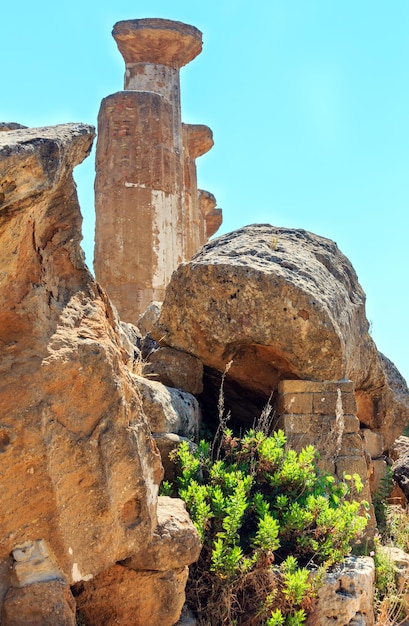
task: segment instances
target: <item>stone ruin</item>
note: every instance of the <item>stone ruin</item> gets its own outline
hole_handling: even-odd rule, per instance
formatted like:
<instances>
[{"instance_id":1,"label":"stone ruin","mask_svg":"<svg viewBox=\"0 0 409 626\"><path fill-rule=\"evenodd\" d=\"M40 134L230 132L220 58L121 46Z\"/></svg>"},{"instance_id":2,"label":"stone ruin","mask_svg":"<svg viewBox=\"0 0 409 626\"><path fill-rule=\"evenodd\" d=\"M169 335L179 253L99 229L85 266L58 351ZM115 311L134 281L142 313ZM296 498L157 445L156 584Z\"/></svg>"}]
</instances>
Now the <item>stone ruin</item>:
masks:
<instances>
[{"instance_id":1,"label":"stone ruin","mask_svg":"<svg viewBox=\"0 0 409 626\"><path fill-rule=\"evenodd\" d=\"M221 215L211 194L197 191L195 159L213 145L208 127L181 124L179 97L179 69L201 51L201 34L194 27L152 19L117 23L113 33L127 64L125 90L103 100L99 121L96 188L96 282L86 267L80 246L81 217L71 170L90 153L94 128L76 123L41 129L26 129L17 124L0 124L0 147L0 483L2 487L0 523L0 623L4 626L74 626L78 610L88 625L173 626L181 615L188 565L198 558L199 538L180 500L157 496L161 479L175 471L167 455L183 439L196 439L201 415L209 422L214 418L221 376L231 361L225 387L225 401L238 425L249 427L268 401L273 408L276 426L284 429L290 444L298 449L312 442L320 451L322 465L337 476L356 471L363 479L365 500L376 489L385 467L385 456L409 420L409 391L397 369L375 348L365 313L365 297L352 266L333 242L302 230L253 225L205 243L221 223ZM335 573L310 626L324 626L336 616L340 626L355 623L372 626L373 561L367 558L358 575L350 562L341 575Z\"/></svg>"},{"instance_id":2,"label":"stone ruin","mask_svg":"<svg viewBox=\"0 0 409 626\"><path fill-rule=\"evenodd\" d=\"M160 19L143 19L120 22L115 25L113 35L126 64L124 91L109 96L102 101L98 119L95 192L96 224L94 268L97 280L103 285L123 320L134 323L152 300L162 301L172 273L181 262L189 260L193 254L220 226L222 219L221 210L215 208L216 202L211 193L197 189L196 159L210 150L213 145L212 131L206 126L181 123L180 69L196 57L202 50L202 33L192 26Z\"/></svg>"}]
</instances>

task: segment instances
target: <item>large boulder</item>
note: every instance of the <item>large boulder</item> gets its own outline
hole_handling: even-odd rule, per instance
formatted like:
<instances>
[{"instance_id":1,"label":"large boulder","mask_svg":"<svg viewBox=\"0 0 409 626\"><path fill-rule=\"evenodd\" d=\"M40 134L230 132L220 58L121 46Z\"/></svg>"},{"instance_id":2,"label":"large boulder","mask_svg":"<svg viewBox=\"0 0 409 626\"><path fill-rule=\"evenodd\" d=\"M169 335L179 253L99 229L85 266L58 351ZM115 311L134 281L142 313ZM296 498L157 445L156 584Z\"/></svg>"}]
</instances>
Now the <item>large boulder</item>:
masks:
<instances>
[{"instance_id":1,"label":"large boulder","mask_svg":"<svg viewBox=\"0 0 409 626\"><path fill-rule=\"evenodd\" d=\"M89 154L94 133L93 128L82 124L69 124L50 128L8 131L0 134L0 451L0 483L2 487L0 506L0 562L9 562L16 575L11 578L11 587L17 589L22 580L28 582L33 593L24 596L33 599L53 578L71 583L90 579L118 561L143 552L152 539L157 523L157 494L162 472L159 454L153 441L128 362L130 356L124 331L106 296L85 266L80 244L81 217L71 170ZM20 555L27 550L40 551L44 564L31 570L19 565ZM2 581L2 596L10 603L20 602L24 594L7 591L7 584Z\"/></svg>"},{"instance_id":2,"label":"large boulder","mask_svg":"<svg viewBox=\"0 0 409 626\"><path fill-rule=\"evenodd\" d=\"M152 334L162 343L195 356L211 371L223 372L227 363L233 360L228 377L245 390L268 398L282 378L298 378L310 380L352 380L359 391L364 425L380 429L387 419L386 444L391 443L409 419L409 398L406 386L386 360L381 358L369 333L369 326L365 313L365 296L352 265L333 242L303 230L279 228L268 225L252 225L213 240L196 253L190 262L182 264L172 276L158 322Z\"/></svg>"}]
</instances>

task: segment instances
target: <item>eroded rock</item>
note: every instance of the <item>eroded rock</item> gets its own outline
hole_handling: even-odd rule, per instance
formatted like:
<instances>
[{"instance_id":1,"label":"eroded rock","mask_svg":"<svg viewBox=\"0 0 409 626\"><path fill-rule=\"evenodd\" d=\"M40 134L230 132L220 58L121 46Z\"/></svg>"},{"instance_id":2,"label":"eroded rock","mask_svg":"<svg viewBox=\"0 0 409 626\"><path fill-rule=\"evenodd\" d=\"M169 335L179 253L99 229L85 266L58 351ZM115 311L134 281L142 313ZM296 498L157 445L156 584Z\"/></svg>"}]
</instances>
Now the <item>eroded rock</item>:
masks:
<instances>
[{"instance_id":1,"label":"eroded rock","mask_svg":"<svg viewBox=\"0 0 409 626\"><path fill-rule=\"evenodd\" d=\"M190 354L164 346L164 347L159 346L156 350L152 350L147 356L143 368L144 375L160 382L167 386L177 388L194 395L200 394L203 390L203 366L200 360Z\"/></svg>"},{"instance_id":2,"label":"eroded rock","mask_svg":"<svg viewBox=\"0 0 409 626\"><path fill-rule=\"evenodd\" d=\"M404 494L408 502L409 500L409 454L399 458L393 463L392 467L393 477L396 482Z\"/></svg>"},{"instance_id":3,"label":"eroded rock","mask_svg":"<svg viewBox=\"0 0 409 626\"><path fill-rule=\"evenodd\" d=\"M152 433L174 433L193 440L197 439L200 421L200 411L198 403L196 399L193 395L176 388L166 387L161 383L138 376L134 376L134 382L135 388L139 391L144 411L148 421Z\"/></svg>"},{"instance_id":4,"label":"eroded rock","mask_svg":"<svg viewBox=\"0 0 409 626\"><path fill-rule=\"evenodd\" d=\"M164 571L181 568L198 560L201 547L199 535L188 514L182 500L161 495L158 500L158 524L151 542L147 547L144 553L130 557L122 564L135 570L151 570Z\"/></svg>"},{"instance_id":5,"label":"eroded rock","mask_svg":"<svg viewBox=\"0 0 409 626\"><path fill-rule=\"evenodd\" d=\"M1 615L1 626L76 626L76 605L68 584L62 581L34 583L20 588L10 588L4 600Z\"/></svg>"},{"instance_id":6,"label":"eroded rock","mask_svg":"<svg viewBox=\"0 0 409 626\"><path fill-rule=\"evenodd\" d=\"M137 624L143 626L173 626L179 618L185 599L185 586L188 574L188 567L167 571L136 571L118 564L100 574L93 580L88 583L83 583L75 589L77 605L88 626L133 626Z\"/></svg>"},{"instance_id":7,"label":"eroded rock","mask_svg":"<svg viewBox=\"0 0 409 626\"><path fill-rule=\"evenodd\" d=\"M339 626L373 626L374 622L373 601L373 587L375 576L375 567L372 557L348 557L342 565L336 567L333 572L327 574L318 591L315 611L311 613L306 622L306 626L331 626L335 623Z\"/></svg>"},{"instance_id":8,"label":"eroded rock","mask_svg":"<svg viewBox=\"0 0 409 626\"><path fill-rule=\"evenodd\" d=\"M130 358L124 347L124 331L106 296L86 268L79 244L81 219L72 172L73 167L88 155L93 137L93 128L82 124L68 124L50 128L9 131L0 134L0 467L2 489L0 523L0 560L7 560L14 553L12 565L18 578L21 567L18 551L34 542L49 546L55 568L68 583L90 579L119 560L143 550L150 541L157 523L156 511L158 486L162 476L160 457L152 438L132 376L126 364ZM31 585L10 588L4 601L8 607L44 587ZM26 604L37 602L33 596Z\"/></svg>"}]
</instances>

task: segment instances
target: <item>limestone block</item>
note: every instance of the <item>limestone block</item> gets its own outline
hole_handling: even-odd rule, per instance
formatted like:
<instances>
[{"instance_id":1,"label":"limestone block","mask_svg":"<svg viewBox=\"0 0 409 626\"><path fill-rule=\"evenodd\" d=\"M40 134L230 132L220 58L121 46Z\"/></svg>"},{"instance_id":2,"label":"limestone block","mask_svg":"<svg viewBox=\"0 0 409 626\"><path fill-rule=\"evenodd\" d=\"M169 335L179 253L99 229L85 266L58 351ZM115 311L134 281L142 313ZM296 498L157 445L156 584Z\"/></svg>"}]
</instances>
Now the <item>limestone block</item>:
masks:
<instances>
[{"instance_id":1,"label":"limestone block","mask_svg":"<svg viewBox=\"0 0 409 626\"><path fill-rule=\"evenodd\" d=\"M139 317L136 324L138 328L142 334L144 336L151 332L151 331L159 319L162 303L155 301L150 303L143 313Z\"/></svg>"},{"instance_id":2,"label":"limestone block","mask_svg":"<svg viewBox=\"0 0 409 626\"><path fill-rule=\"evenodd\" d=\"M280 395L277 410L278 414L286 413L300 415L311 415L313 412L313 393L286 393Z\"/></svg>"},{"instance_id":3,"label":"limestone block","mask_svg":"<svg viewBox=\"0 0 409 626\"><path fill-rule=\"evenodd\" d=\"M135 626L173 626L179 619L185 600L185 586L188 574L188 567L167 571L136 571L118 564L98 575L94 580L77 585L74 592L79 610L83 615L88 626Z\"/></svg>"},{"instance_id":4,"label":"limestone block","mask_svg":"<svg viewBox=\"0 0 409 626\"><path fill-rule=\"evenodd\" d=\"M374 626L373 602L375 571L374 563L372 557L347 557L342 565L338 566L331 572L326 575L323 584L318 591L316 608L306 621L306 626L332 626L336 622L337 626Z\"/></svg>"},{"instance_id":5,"label":"limestone block","mask_svg":"<svg viewBox=\"0 0 409 626\"><path fill-rule=\"evenodd\" d=\"M119 326L119 339L121 343L123 359L126 364L132 368L137 360L140 359L140 352L138 345L141 339L141 335L138 328L132 324L120 321Z\"/></svg>"},{"instance_id":6,"label":"limestone block","mask_svg":"<svg viewBox=\"0 0 409 626\"><path fill-rule=\"evenodd\" d=\"M61 581L50 581L30 584L21 588L10 588L4 600L1 615L1 626L75 626L76 622L75 614L76 610L75 601L68 585Z\"/></svg>"},{"instance_id":7,"label":"limestone block","mask_svg":"<svg viewBox=\"0 0 409 626\"><path fill-rule=\"evenodd\" d=\"M325 444L331 444L331 440L336 439L339 426L334 416L300 414L296 415L292 414L283 414L279 420L279 426L285 430L288 434L292 433L296 434L307 433L315 437L316 442L325 440ZM343 425L342 430L343 435L348 434L358 433L359 429L359 419L354 415L342 415L342 421Z\"/></svg>"},{"instance_id":8,"label":"limestone block","mask_svg":"<svg viewBox=\"0 0 409 626\"><path fill-rule=\"evenodd\" d=\"M165 571L179 568L197 561L201 549L201 545L198 533L189 516L182 500L164 496L158 498L158 524L151 543L147 547L143 555L137 555L126 560L122 564L135 570L146 570Z\"/></svg>"},{"instance_id":9,"label":"limestone block","mask_svg":"<svg viewBox=\"0 0 409 626\"><path fill-rule=\"evenodd\" d=\"M337 393L338 389L343 393L352 393L354 390L354 386L352 382L347 380L325 381L291 379L284 380L281 380L278 386L279 393L284 394L311 393L319 394L324 393Z\"/></svg>"},{"instance_id":10,"label":"limestone block","mask_svg":"<svg viewBox=\"0 0 409 626\"><path fill-rule=\"evenodd\" d=\"M389 450L389 454L392 460L395 461L405 456L409 456L409 437L402 435L397 438Z\"/></svg>"},{"instance_id":11,"label":"limestone block","mask_svg":"<svg viewBox=\"0 0 409 626\"><path fill-rule=\"evenodd\" d=\"M112 34L127 65L140 63L145 64L165 65L170 67L181 68L195 58L202 51L202 33L193 26L169 20L152 18L143 19L127 20L116 23Z\"/></svg>"},{"instance_id":12,"label":"limestone block","mask_svg":"<svg viewBox=\"0 0 409 626\"><path fill-rule=\"evenodd\" d=\"M138 376L133 377L135 387L141 395L142 403L144 412L149 424L151 431L159 433L167 432L174 433L193 440L198 436L200 420L200 411L198 403L195 397L188 393L178 389L167 387L156 381L151 380Z\"/></svg>"},{"instance_id":13,"label":"limestone block","mask_svg":"<svg viewBox=\"0 0 409 626\"><path fill-rule=\"evenodd\" d=\"M363 446L366 451L370 454L371 458L375 459L380 457L384 452L384 444L383 437L381 433L367 428L360 430L363 442Z\"/></svg>"},{"instance_id":14,"label":"limestone block","mask_svg":"<svg viewBox=\"0 0 409 626\"><path fill-rule=\"evenodd\" d=\"M20 587L38 582L44 582L54 580L64 580L64 575L54 562L55 558L51 553L46 541L41 540L29 541L22 545L15 548L12 553L14 561L13 574L13 586Z\"/></svg>"},{"instance_id":15,"label":"limestone block","mask_svg":"<svg viewBox=\"0 0 409 626\"><path fill-rule=\"evenodd\" d=\"M313 412L317 414L330 415L335 415L338 411L342 411L343 414L356 414L357 408L355 398L353 393L342 393L340 388L335 392L329 393L324 391L313 394Z\"/></svg>"},{"instance_id":16,"label":"limestone block","mask_svg":"<svg viewBox=\"0 0 409 626\"><path fill-rule=\"evenodd\" d=\"M342 477L344 473L350 475L357 473L361 478L365 478L367 474L367 467L364 455L351 456L348 455L340 457L336 460L337 476Z\"/></svg>"},{"instance_id":17,"label":"limestone block","mask_svg":"<svg viewBox=\"0 0 409 626\"><path fill-rule=\"evenodd\" d=\"M337 453L342 456L363 456L362 440L359 433L350 433L346 434L344 433L341 440L341 445ZM365 473L362 477L366 477Z\"/></svg>"},{"instance_id":18,"label":"limestone block","mask_svg":"<svg viewBox=\"0 0 409 626\"><path fill-rule=\"evenodd\" d=\"M194 395L200 394L203 389L203 366L200 360L191 355L172 348L164 347L159 347L157 350L153 351L148 355L144 364L144 374L156 380L167 386L180 389Z\"/></svg>"},{"instance_id":19,"label":"limestone block","mask_svg":"<svg viewBox=\"0 0 409 626\"><path fill-rule=\"evenodd\" d=\"M387 464L385 458L372 459L373 467L373 471L370 480L370 484L371 494L375 493L381 489L383 480L386 476Z\"/></svg>"}]
</instances>

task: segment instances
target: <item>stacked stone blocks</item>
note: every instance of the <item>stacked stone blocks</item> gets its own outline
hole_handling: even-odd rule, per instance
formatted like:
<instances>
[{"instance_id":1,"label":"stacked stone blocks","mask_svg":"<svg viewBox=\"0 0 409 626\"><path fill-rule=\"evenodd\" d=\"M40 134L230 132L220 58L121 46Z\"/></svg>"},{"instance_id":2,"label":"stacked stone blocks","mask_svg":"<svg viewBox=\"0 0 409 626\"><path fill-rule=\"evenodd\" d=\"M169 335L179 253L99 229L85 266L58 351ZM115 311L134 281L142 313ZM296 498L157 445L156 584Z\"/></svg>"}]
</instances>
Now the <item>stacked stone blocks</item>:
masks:
<instances>
[{"instance_id":1,"label":"stacked stone blocks","mask_svg":"<svg viewBox=\"0 0 409 626\"><path fill-rule=\"evenodd\" d=\"M298 451L309 445L313 445L320 455L319 467L342 480L344 474L358 474L362 480L364 487L360 495L361 499L371 502L371 497L368 478L368 469L363 442L360 432L360 423L358 418L353 383L349 381L328 381L284 380L279 383L278 392L278 405L279 425L285 432L288 445ZM374 527L374 518L371 514L370 528Z\"/></svg>"}]
</instances>

